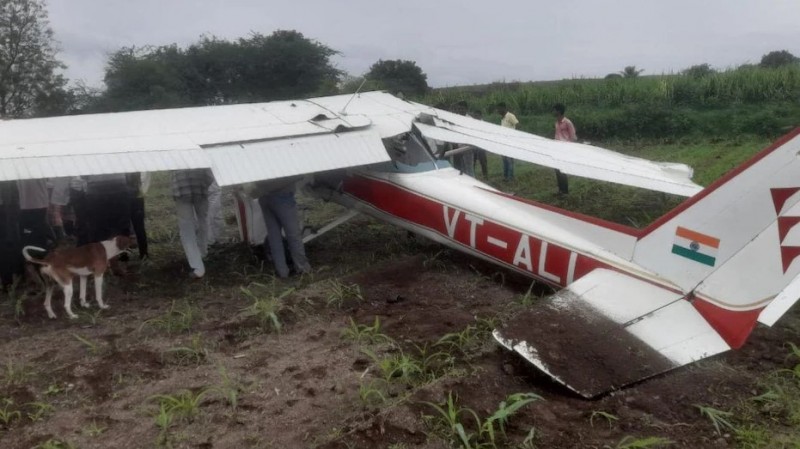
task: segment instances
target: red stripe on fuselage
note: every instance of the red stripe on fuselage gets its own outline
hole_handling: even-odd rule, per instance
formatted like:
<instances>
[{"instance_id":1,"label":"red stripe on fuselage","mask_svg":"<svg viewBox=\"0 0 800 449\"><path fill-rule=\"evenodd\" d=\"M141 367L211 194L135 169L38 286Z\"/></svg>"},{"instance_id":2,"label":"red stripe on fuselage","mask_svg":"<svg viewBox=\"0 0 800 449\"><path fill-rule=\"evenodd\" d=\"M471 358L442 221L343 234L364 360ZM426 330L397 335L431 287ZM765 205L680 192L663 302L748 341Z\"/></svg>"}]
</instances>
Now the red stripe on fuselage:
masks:
<instances>
[{"instance_id":1,"label":"red stripe on fuselage","mask_svg":"<svg viewBox=\"0 0 800 449\"><path fill-rule=\"evenodd\" d=\"M431 199L386 181L362 176L351 176L344 181L343 188L344 192L386 213L436 232L452 241L481 253L497 261L549 284L564 287L597 268L612 268L603 262L575 252L554 243L531 236L515 229L492 221L486 217L471 213L463 209Z\"/></svg>"}]
</instances>

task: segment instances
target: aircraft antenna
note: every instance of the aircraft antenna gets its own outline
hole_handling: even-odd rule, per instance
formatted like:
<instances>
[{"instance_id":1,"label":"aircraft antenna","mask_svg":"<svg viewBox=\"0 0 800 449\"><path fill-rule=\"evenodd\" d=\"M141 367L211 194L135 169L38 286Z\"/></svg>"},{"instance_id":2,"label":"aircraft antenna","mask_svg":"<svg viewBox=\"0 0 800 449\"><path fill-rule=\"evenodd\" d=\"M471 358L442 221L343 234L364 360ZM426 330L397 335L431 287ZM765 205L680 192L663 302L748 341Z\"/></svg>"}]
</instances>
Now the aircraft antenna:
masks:
<instances>
[{"instance_id":1,"label":"aircraft antenna","mask_svg":"<svg viewBox=\"0 0 800 449\"><path fill-rule=\"evenodd\" d=\"M351 102L360 91L364 85L366 83L367 79L365 76L364 78L357 90L356 90L348 101L344 106L340 112L340 114L345 115L346 115L346 109L349 105Z\"/></svg>"}]
</instances>

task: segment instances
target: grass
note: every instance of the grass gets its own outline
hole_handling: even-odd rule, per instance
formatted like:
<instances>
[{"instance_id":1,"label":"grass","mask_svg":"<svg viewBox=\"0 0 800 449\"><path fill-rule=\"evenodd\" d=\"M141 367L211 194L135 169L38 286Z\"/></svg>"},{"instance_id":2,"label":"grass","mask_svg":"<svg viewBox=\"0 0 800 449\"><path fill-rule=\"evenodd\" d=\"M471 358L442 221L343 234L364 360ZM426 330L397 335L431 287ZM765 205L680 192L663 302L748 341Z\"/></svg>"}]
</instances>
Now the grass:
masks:
<instances>
[{"instance_id":1,"label":"grass","mask_svg":"<svg viewBox=\"0 0 800 449\"><path fill-rule=\"evenodd\" d=\"M24 364L16 364L12 361L8 359L3 371L3 381L6 386L23 384L28 382L30 378L34 375L30 367Z\"/></svg>"},{"instance_id":2,"label":"grass","mask_svg":"<svg viewBox=\"0 0 800 449\"><path fill-rule=\"evenodd\" d=\"M258 323L261 329L265 331L272 330L280 333L282 326L278 313L284 308L282 300L286 297L294 292L293 288L287 289L278 296L273 295L268 286L258 283L252 283L247 287L240 287L240 291L252 301L251 305L242 310L245 317L254 318Z\"/></svg>"},{"instance_id":3,"label":"grass","mask_svg":"<svg viewBox=\"0 0 800 449\"><path fill-rule=\"evenodd\" d=\"M370 326L357 324L350 316L349 321L349 326L341 332L341 338L345 340L352 341L359 344L370 344L391 343L392 339L387 335L381 332L381 327L379 317L376 316L372 325Z\"/></svg>"},{"instance_id":4,"label":"grass","mask_svg":"<svg viewBox=\"0 0 800 449\"><path fill-rule=\"evenodd\" d=\"M157 395L150 398L158 401L159 407L159 412L157 417L163 414L169 415L172 417L181 418L191 422L199 413L199 408L208 390L202 390L196 393L189 390L184 390L172 395Z\"/></svg>"},{"instance_id":5,"label":"grass","mask_svg":"<svg viewBox=\"0 0 800 449\"><path fill-rule=\"evenodd\" d=\"M204 344L202 334L199 333L192 336L191 340L187 345L170 348L162 353L162 360L169 360L179 365L199 365L205 362L208 356L208 351Z\"/></svg>"},{"instance_id":6,"label":"grass","mask_svg":"<svg viewBox=\"0 0 800 449\"><path fill-rule=\"evenodd\" d=\"M364 299L359 286L356 284L348 284L336 279L330 279L328 283L327 306L332 307L341 308L346 301L363 301Z\"/></svg>"},{"instance_id":7,"label":"grass","mask_svg":"<svg viewBox=\"0 0 800 449\"><path fill-rule=\"evenodd\" d=\"M590 418L590 426L594 428L594 422L595 418L603 419L608 425L610 429L614 422L620 421L618 417L612 414L608 413L604 411L596 410L591 413Z\"/></svg>"},{"instance_id":8,"label":"grass","mask_svg":"<svg viewBox=\"0 0 800 449\"><path fill-rule=\"evenodd\" d=\"M511 417L517 414L521 409L542 398L534 393L518 393L510 395L500 403L497 410L485 419L481 419L475 411L469 408L460 406L456 397L450 392L443 404L436 404L429 402L422 402L437 413L427 418L443 433L447 440L460 445L465 449L489 448L507 447L508 440L505 429ZM526 438L527 444L531 448L536 433L532 429Z\"/></svg>"},{"instance_id":9,"label":"grass","mask_svg":"<svg viewBox=\"0 0 800 449\"><path fill-rule=\"evenodd\" d=\"M701 415L708 418L712 423L718 435L722 435L723 430L736 431L736 427L731 422L731 418L733 417L733 413L728 411L719 410L711 407L698 404L693 405L699 410Z\"/></svg>"},{"instance_id":10,"label":"grass","mask_svg":"<svg viewBox=\"0 0 800 449\"><path fill-rule=\"evenodd\" d=\"M176 301L172 301L170 308L166 313L158 317L147 320L141 326L149 326L166 331L169 334L179 333L189 331L197 320L200 318L200 311L198 307L188 302L183 302L179 305Z\"/></svg>"},{"instance_id":11,"label":"grass","mask_svg":"<svg viewBox=\"0 0 800 449\"><path fill-rule=\"evenodd\" d=\"M21 419L22 417L22 412L14 407L14 401L8 398L0 399L0 422L3 428L8 428L12 423Z\"/></svg>"},{"instance_id":12,"label":"grass","mask_svg":"<svg viewBox=\"0 0 800 449\"><path fill-rule=\"evenodd\" d=\"M95 342L89 339L78 334L73 333L72 336L81 343L88 354L93 355L97 355L99 351L99 345Z\"/></svg>"}]
</instances>

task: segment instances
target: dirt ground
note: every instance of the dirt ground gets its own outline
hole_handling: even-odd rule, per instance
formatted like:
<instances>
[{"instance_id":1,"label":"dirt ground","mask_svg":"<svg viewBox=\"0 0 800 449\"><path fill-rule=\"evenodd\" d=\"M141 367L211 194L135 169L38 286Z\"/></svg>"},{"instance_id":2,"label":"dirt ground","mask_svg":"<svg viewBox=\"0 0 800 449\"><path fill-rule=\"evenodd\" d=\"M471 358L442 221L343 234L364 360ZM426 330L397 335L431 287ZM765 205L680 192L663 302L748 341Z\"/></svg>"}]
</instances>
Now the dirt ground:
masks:
<instances>
[{"instance_id":1,"label":"dirt ground","mask_svg":"<svg viewBox=\"0 0 800 449\"><path fill-rule=\"evenodd\" d=\"M771 329L759 328L744 348L650 379L595 400L585 400L556 385L492 342L489 331L502 320L531 306L545 290L527 294L528 281L363 218L339 228L307 248L317 271L311 276L277 281L239 244L222 245L212 250L206 279L190 281L173 234L156 236L150 263L132 267L129 276L110 279L107 295L111 310L88 309L75 322L65 319L60 299L55 303L58 320L47 320L39 295L3 297L0 324L0 448L293 448L432 448L461 447L450 425L443 423L432 403L442 405L450 394L463 410L457 417L471 437L468 447L492 447L487 435L479 435L471 409L482 423L513 393L534 393L542 397L521 408L496 435L496 447L549 448L657 447L625 445L651 436L669 439L674 447L800 447L792 428L797 411L777 410L772 402L751 401L769 390L777 371L795 367L787 342L799 342L800 312L797 308ZM749 445L742 434L724 426L719 433L697 405L735 413L727 419L738 429L766 432L768 445ZM185 409L170 408L182 393L196 404ZM261 304L262 315L247 313L252 304ZM789 384L780 392L797 395L796 385ZM378 319L379 329L367 330ZM277 332L273 317L282 324Z\"/></svg>"}]
</instances>

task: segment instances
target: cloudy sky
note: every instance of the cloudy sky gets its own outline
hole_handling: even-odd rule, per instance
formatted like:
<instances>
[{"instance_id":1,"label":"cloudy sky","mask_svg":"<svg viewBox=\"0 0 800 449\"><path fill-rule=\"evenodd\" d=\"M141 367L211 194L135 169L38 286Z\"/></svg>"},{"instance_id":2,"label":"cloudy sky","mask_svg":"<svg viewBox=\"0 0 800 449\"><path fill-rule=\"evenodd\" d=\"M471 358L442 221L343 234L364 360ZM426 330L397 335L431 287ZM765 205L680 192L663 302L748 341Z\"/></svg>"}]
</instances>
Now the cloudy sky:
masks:
<instances>
[{"instance_id":1,"label":"cloudy sky","mask_svg":"<svg viewBox=\"0 0 800 449\"><path fill-rule=\"evenodd\" d=\"M205 34L232 39L256 32L268 34L277 29L295 29L341 52L334 62L348 73L361 74L378 59L413 59L424 69L432 86L483 83L502 80L541 80L600 76L621 70L625 65L635 65L649 74L676 71L705 61L719 69L758 60L766 52L783 48L800 56L800 0L508 0L497 2L485 0L60 0L49 0L50 21L62 49L61 58L68 66L67 77L101 87L106 55L122 46L189 44Z\"/></svg>"}]
</instances>

